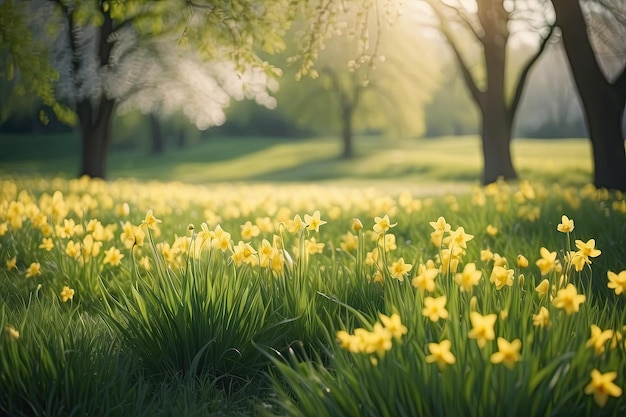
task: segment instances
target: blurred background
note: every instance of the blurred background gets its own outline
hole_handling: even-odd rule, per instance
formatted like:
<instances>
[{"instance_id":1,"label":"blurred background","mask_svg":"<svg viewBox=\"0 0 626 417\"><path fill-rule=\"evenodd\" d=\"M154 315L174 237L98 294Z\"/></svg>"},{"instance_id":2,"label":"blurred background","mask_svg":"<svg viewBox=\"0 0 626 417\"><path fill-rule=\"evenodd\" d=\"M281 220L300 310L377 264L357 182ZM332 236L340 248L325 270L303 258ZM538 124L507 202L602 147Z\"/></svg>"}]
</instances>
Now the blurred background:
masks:
<instances>
[{"instance_id":1,"label":"blurred background","mask_svg":"<svg viewBox=\"0 0 626 417\"><path fill-rule=\"evenodd\" d=\"M383 176L395 165L395 175L409 176L433 168L424 157L447 163L444 155L458 153L458 160L470 158L468 172L452 172L446 180L494 180L497 176L516 177L526 166L511 172L507 166L486 166L491 157L485 149L505 146L504 155L517 140L524 143L513 159L533 151L564 153L544 142L588 138L584 109L572 74L554 4L560 1L452 0L308 1L281 15L291 2L275 1L194 2L90 1L4 1L0 3L2 32L0 94L0 172L77 175L158 177L178 175L191 181L246 179L286 180L294 175L288 168L298 166L303 180L318 180L353 172L365 179ZM621 0L580 1L586 31L604 76L611 83L623 75L626 59L626 7ZM590 176L594 168L588 142L580 140L569 157L581 160L580 174ZM214 163L264 151L235 169ZM148 169L156 163L166 165L165 154L172 164L196 164L169 171ZM94 170L85 165L90 154L111 154ZM99 130L105 133L104 146L89 148ZM196 173L202 162L215 164L202 175ZM272 176L260 168L253 165L273 165ZM620 129L626 125L622 106ZM375 168L377 154L383 171Z\"/></svg>"}]
</instances>

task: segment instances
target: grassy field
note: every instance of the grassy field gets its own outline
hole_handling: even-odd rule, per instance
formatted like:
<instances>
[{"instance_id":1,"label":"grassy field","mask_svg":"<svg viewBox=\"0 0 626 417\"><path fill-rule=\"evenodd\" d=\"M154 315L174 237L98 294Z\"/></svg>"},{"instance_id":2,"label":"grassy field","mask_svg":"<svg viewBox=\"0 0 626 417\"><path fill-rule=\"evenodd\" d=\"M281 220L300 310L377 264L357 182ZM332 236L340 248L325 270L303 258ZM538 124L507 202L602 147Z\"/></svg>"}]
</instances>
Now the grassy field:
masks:
<instances>
[{"instance_id":1,"label":"grassy field","mask_svg":"<svg viewBox=\"0 0 626 417\"><path fill-rule=\"evenodd\" d=\"M1 155L0 208L0 414L12 416L316 416L623 416L626 412L626 202L623 195L586 186L589 169L583 141L538 142L516 141L513 148L521 175L531 180L478 187L477 140L470 137L395 143L369 137L359 143L359 156L348 162L337 160L338 144L323 139L288 142L248 138L213 141L159 157L117 153L111 157L111 181L71 179L72 168L63 148L36 149L26 142ZM21 159L31 146L33 160ZM51 156L41 163L36 154Z\"/></svg>"},{"instance_id":2,"label":"grassy field","mask_svg":"<svg viewBox=\"0 0 626 417\"><path fill-rule=\"evenodd\" d=\"M338 157L341 151L339 140L332 138L299 139L295 141L260 137L232 138L213 138L185 149L172 150L161 156L151 156L142 151L112 152L109 161L109 178L136 178L142 180L176 180L198 184L231 181L260 182L311 182L355 185L380 184L385 187L396 184L426 193L435 187L446 186L451 190L477 183L481 175L482 163L478 136L465 137L447 137L435 139L391 140L378 137L356 137L356 158L347 161ZM551 140L515 139L512 148L514 162L521 177L530 180L579 185L588 183L591 178L590 145L586 139ZM79 142L75 136L61 135L48 137L14 137L0 136L0 174L22 174L60 175L71 179L78 171Z\"/></svg>"}]
</instances>

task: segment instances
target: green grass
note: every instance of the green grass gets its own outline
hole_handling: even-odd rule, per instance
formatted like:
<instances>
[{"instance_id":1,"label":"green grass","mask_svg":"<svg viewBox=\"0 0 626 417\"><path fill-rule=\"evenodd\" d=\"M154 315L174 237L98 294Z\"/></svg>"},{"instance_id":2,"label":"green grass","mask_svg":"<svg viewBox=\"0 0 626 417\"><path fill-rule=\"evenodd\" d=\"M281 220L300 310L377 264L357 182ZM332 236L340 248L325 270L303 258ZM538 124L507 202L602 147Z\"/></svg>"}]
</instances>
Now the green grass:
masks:
<instances>
[{"instance_id":1,"label":"green grass","mask_svg":"<svg viewBox=\"0 0 626 417\"><path fill-rule=\"evenodd\" d=\"M15 416L145 416L262 415L266 416L409 415L584 415L617 416L626 414L626 396L609 397L603 408L586 390L592 370L616 372L615 385L626 388L626 297L608 287L608 271L626 274L626 203L624 196L586 186L586 141L515 141L514 152L522 176L544 180L477 187L476 137L393 142L364 137L356 159L346 162L336 158L340 146L329 138L291 142L257 138L220 139L159 157L113 154L111 177L136 178L107 181L38 177L16 160L3 162L0 180L0 397L0 414ZM481 347L470 336L472 311L497 315L493 336L522 341L521 358L510 369L491 360L499 348L495 338ZM432 245L432 224L441 215L450 225L449 237L461 227L473 237L455 258L459 265L449 272L444 257L456 244ZM578 272L567 261L566 252L591 238L602 253ZM550 300L570 282L586 300L571 315ZM444 367L426 361L430 344L450 339L455 362ZM364 336L351 352L337 341L338 332L376 334L391 343L382 348ZM445 296L449 318L432 321L421 313L427 298ZM453 278L469 264L474 264L482 277L470 292L462 292ZM412 281L429 264L438 271L433 292L420 291ZM490 279L497 258L513 275L512 285L497 289ZM407 333L393 339L380 324L381 315L398 316ZM543 275L536 264L542 246L555 253L560 265ZM318 231L289 229L318 210L324 222ZM384 233L384 244L374 236L375 218L389 215L394 226ZM550 327L536 328L532 319L542 306L550 312ZM44 172L56 173L63 159L33 162ZM611 334L597 346L591 346L592 324ZM570 235L556 231L564 213L576 222ZM398 278L390 268L401 258L411 268ZM142 224L149 209L161 221L153 230ZM545 278L555 287L544 296L534 289ZM72 301L61 300L64 285L76 290ZM108 262L112 248L120 250L120 262ZM26 276L34 263L39 263L41 275ZM517 265L518 254L529 258L528 268ZM79 244L82 252L73 258L67 248ZM358 232L351 228L358 217L365 227ZM41 247L44 238L51 238L51 251ZM252 224L260 228L248 236L242 235ZM228 246L219 247L218 236L224 236ZM495 235L486 232L489 225L499 228ZM257 254L243 252L246 242ZM486 249L499 256L484 259Z\"/></svg>"},{"instance_id":2,"label":"green grass","mask_svg":"<svg viewBox=\"0 0 626 417\"><path fill-rule=\"evenodd\" d=\"M192 186L179 183L101 182L35 179L2 182L0 257L0 298L1 358L0 384L5 395L0 410L11 415L208 415L212 413L290 415L416 415L485 415L486 409L501 414L512 403L518 415L585 413L614 416L626 410L625 397L613 398L601 409L583 392L592 369L618 372L616 384L625 385L626 345L604 346L600 356L587 346L591 324L623 334L624 299L607 288L607 271L626 270L625 225L621 197L594 190L523 184L520 189L503 184L464 195L429 198L307 186ZM460 293L450 273L441 272L432 296L447 295L450 319L433 323L420 314L426 296L411 285L419 264L437 260L442 253L429 242L430 223L440 215L474 235L457 269L474 262L483 277L471 294ZM568 278L586 298L578 313L569 316L533 290L542 277L534 263L542 245L557 253L563 267L567 240L595 238L602 254L581 272L568 271ZM337 330L371 329L379 314L397 313L409 330L384 356L347 352L334 340ZM476 295L478 312L498 314L497 336L523 340L522 361L511 371L488 360L497 349L493 340L482 350L468 336L470 295ZM272 227L251 238L251 246L260 252L262 240L281 236L282 244L274 243L275 254L285 254L281 269L255 265L255 255L240 264L231 257L240 241L240 226L263 216L271 219ZM396 226L387 232L397 244L371 265L364 257L378 246L371 238L375 215L390 214ZM488 248L508 259L515 277L513 286L497 290L489 280L494 261L481 260L481 250ZM152 208L163 223L130 249L121 238L123 222L140 226L143 213ZM428 343L450 339L458 363L445 371L424 363ZM285 229L293 215L310 213L318 208L327 222L318 232L290 233ZM65 251L69 241L84 245L86 235L101 236L102 249L75 260ZM232 245L223 252L208 243L196 253L195 244L215 236L217 223L231 234ZM357 239L360 250L343 246L354 216L361 218L366 226ZM535 329L531 319L541 305L549 308L552 324L549 330ZM388 267L401 257L413 267L402 282L392 277ZM577 222L572 237L555 231L564 212ZM105 250L120 248L124 256L118 266L105 262ZM69 217L84 226L65 238L60 228ZM39 247L47 222L55 247L49 252ZM320 253L301 255L313 238L325 244ZM63 304L59 294L66 284L77 291L73 300ZM42 274L28 279L25 274L32 262L40 262ZM532 261L526 270L514 265L519 253ZM130 202L130 216L116 212L121 202ZM195 223L195 238L185 238L188 222ZM485 233L488 223L500 228L496 237ZM12 341L7 325L20 331L20 338ZM553 272L545 276L557 286L560 274ZM535 217L519 207L539 209ZM14 259L17 269L8 270L6 262ZM373 282L378 272L385 282Z\"/></svg>"},{"instance_id":3,"label":"green grass","mask_svg":"<svg viewBox=\"0 0 626 417\"><path fill-rule=\"evenodd\" d=\"M161 156L151 156L142 151L113 151L109 158L109 177L167 181L174 180L198 184L232 181L253 182L312 182L363 186L368 184L412 186L426 193L442 185L451 190L477 183L481 177L482 163L478 136L464 137L446 137L434 139L392 140L379 137L359 137L355 138L356 156L350 160L340 158L341 149L339 139L320 137L287 141L283 139L256 137L228 138L212 138L184 149L171 150ZM512 146L513 159L522 179L580 185L591 181L591 158L589 142L585 139L550 140L514 139ZM78 172L80 146L76 135L55 135L48 137L16 137L0 136L0 173L15 175L60 175L71 178Z\"/></svg>"}]
</instances>

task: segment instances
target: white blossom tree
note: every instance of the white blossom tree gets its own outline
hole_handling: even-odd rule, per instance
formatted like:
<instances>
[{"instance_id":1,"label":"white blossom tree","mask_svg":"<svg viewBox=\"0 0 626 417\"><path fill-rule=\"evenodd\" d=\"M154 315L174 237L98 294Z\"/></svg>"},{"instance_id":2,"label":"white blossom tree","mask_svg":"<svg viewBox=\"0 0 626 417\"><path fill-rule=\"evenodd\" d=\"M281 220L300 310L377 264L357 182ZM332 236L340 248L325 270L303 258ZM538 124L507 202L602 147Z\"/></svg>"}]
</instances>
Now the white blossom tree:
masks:
<instances>
[{"instance_id":1,"label":"white blossom tree","mask_svg":"<svg viewBox=\"0 0 626 417\"><path fill-rule=\"evenodd\" d=\"M75 112L82 136L82 161L80 174L95 177L104 177L106 173L106 158L111 138L113 116L116 110L125 111L134 108L147 112L160 112L168 114L178 109L201 129L224 122L223 110L231 99L253 99L259 104L270 107L276 106L270 92L276 87L275 77L281 73L261 58L260 54L272 54L284 48L283 36L299 11L305 19L328 20L321 0L310 0L304 3L293 0L235 0L224 2L205 0L40 0L29 2L3 0L0 4L16 17L1 28L2 39L11 43L5 54L11 64L7 69L16 73L16 84L36 84L49 103L57 109L63 109L62 102ZM304 75L310 70L317 45L323 44L325 37L321 30L303 42L302 65ZM27 55L47 43L52 67L41 77L29 70L36 60ZM28 44L19 38L20 34L34 41ZM35 56L44 63L41 52ZM17 52L26 46L23 56ZM35 42L36 35L43 35Z\"/></svg>"}]
</instances>

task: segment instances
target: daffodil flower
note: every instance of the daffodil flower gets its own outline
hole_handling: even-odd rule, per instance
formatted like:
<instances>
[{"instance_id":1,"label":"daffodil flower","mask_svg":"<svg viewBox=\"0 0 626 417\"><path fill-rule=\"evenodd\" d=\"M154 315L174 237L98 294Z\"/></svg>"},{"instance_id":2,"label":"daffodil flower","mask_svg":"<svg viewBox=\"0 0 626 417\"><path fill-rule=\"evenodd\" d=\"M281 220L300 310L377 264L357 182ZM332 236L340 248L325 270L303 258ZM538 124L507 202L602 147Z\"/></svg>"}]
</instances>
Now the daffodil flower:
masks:
<instances>
[{"instance_id":1,"label":"daffodil flower","mask_svg":"<svg viewBox=\"0 0 626 417\"><path fill-rule=\"evenodd\" d=\"M447 300L446 294L437 298L429 297L424 298L424 307L422 311L423 316L428 317L432 322L436 322L440 319L448 319L449 314L445 307Z\"/></svg>"},{"instance_id":2,"label":"daffodil flower","mask_svg":"<svg viewBox=\"0 0 626 417\"><path fill-rule=\"evenodd\" d=\"M608 271L607 274L609 282L608 283L608 288L613 289L616 295L624 294L626 297L626 269L617 274L611 271Z\"/></svg>"},{"instance_id":3,"label":"daffodil flower","mask_svg":"<svg viewBox=\"0 0 626 417\"><path fill-rule=\"evenodd\" d=\"M562 215L562 220L560 221L562 222L557 225L557 230L562 233L569 233L573 231L574 229L574 221L570 219L565 215Z\"/></svg>"},{"instance_id":4,"label":"daffodil flower","mask_svg":"<svg viewBox=\"0 0 626 417\"><path fill-rule=\"evenodd\" d=\"M74 289L69 288L68 286L64 286L60 294L63 303L73 299L75 293Z\"/></svg>"},{"instance_id":5,"label":"daffodil flower","mask_svg":"<svg viewBox=\"0 0 626 417\"><path fill-rule=\"evenodd\" d=\"M556 307L565 310L568 315L579 311L579 305L583 303L586 298L584 294L578 294L575 286L571 283L566 286L568 287L558 290L556 297L552 300L552 304Z\"/></svg>"},{"instance_id":6,"label":"daffodil flower","mask_svg":"<svg viewBox=\"0 0 626 417\"><path fill-rule=\"evenodd\" d=\"M593 369L591 372L591 380L588 385L585 386L584 391L585 394L589 395L593 394L594 400L600 407L604 407L606 405L609 396L618 397L622 396L622 388L621 388L612 382L617 376L617 372L607 372L603 374L597 369Z\"/></svg>"},{"instance_id":7,"label":"daffodil flower","mask_svg":"<svg viewBox=\"0 0 626 417\"><path fill-rule=\"evenodd\" d=\"M469 263L465 265L463 272L455 274L454 279L459 286L462 292L468 292L478 283L482 276L482 271L476 269L475 263Z\"/></svg>"},{"instance_id":8,"label":"daffodil flower","mask_svg":"<svg viewBox=\"0 0 626 417\"><path fill-rule=\"evenodd\" d=\"M488 340L494 340L495 338L494 326L497 319L497 314L489 314L484 316L475 311L470 311L470 320L472 327L468 334L469 339L476 339L478 346L481 348L485 346Z\"/></svg>"},{"instance_id":9,"label":"daffodil flower","mask_svg":"<svg viewBox=\"0 0 626 417\"><path fill-rule=\"evenodd\" d=\"M427 355L425 359L427 363L437 363L441 371L446 365L450 365L456 363L456 359L450 350L451 346L450 340L444 340L439 343L429 343L428 348L430 352L430 355Z\"/></svg>"},{"instance_id":10,"label":"daffodil flower","mask_svg":"<svg viewBox=\"0 0 626 417\"><path fill-rule=\"evenodd\" d=\"M491 363L496 364L503 363L507 368L512 369L515 365L515 363L519 362L521 358L520 350L522 345L520 339L516 339L510 342L505 339L501 337L498 337L497 342L498 347L498 351L492 354L490 358Z\"/></svg>"},{"instance_id":11,"label":"daffodil flower","mask_svg":"<svg viewBox=\"0 0 626 417\"><path fill-rule=\"evenodd\" d=\"M321 211L317 210L312 214L314 215L305 214L304 217L304 222L307 226L307 230L312 231L319 232L319 227L327 223L326 221L320 219L320 212Z\"/></svg>"}]
</instances>

